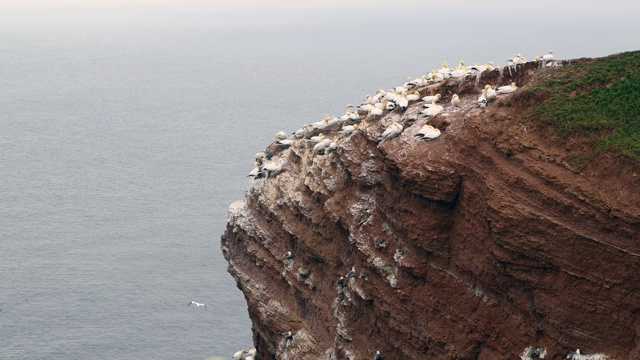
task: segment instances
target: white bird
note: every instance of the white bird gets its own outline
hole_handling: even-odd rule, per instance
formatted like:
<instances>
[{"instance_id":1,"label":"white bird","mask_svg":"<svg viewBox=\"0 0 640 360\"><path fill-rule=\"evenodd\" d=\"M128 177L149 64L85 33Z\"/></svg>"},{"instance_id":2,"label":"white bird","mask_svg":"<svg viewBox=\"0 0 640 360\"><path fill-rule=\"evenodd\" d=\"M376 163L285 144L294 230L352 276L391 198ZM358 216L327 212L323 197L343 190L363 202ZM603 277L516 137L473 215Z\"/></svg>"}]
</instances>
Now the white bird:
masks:
<instances>
[{"instance_id":1,"label":"white bird","mask_svg":"<svg viewBox=\"0 0 640 360\"><path fill-rule=\"evenodd\" d=\"M438 129L432 126L427 124L422 127L415 136L417 137L421 137L421 139L426 140L433 140L437 138L441 135L441 131Z\"/></svg>"},{"instance_id":2,"label":"white bird","mask_svg":"<svg viewBox=\"0 0 640 360\"><path fill-rule=\"evenodd\" d=\"M409 102L414 101L418 101L416 100L420 99L420 95L418 91L416 91L414 92L406 95L406 98Z\"/></svg>"},{"instance_id":3,"label":"white bird","mask_svg":"<svg viewBox=\"0 0 640 360\"><path fill-rule=\"evenodd\" d=\"M346 278L355 276L356 272L355 266L352 266L352 269L343 277Z\"/></svg>"},{"instance_id":4,"label":"white bird","mask_svg":"<svg viewBox=\"0 0 640 360\"><path fill-rule=\"evenodd\" d=\"M287 147L292 145L292 140L288 139L281 139L276 141L276 145L281 146Z\"/></svg>"},{"instance_id":5,"label":"white bird","mask_svg":"<svg viewBox=\"0 0 640 360\"><path fill-rule=\"evenodd\" d=\"M406 96L406 92L402 92L401 95L396 98L396 101L395 101L400 108L401 111L405 111L408 107L408 100Z\"/></svg>"},{"instance_id":6,"label":"white bird","mask_svg":"<svg viewBox=\"0 0 640 360\"><path fill-rule=\"evenodd\" d=\"M430 116L434 116L438 114L444 110L444 107L440 105L436 105L434 100L433 100L430 106L419 113L428 117Z\"/></svg>"},{"instance_id":7,"label":"white bird","mask_svg":"<svg viewBox=\"0 0 640 360\"><path fill-rule=\"evenodd\" d=\"M284 131L280 131L275 134L275 138L278 140L282 140L287 139L287 135Z\"/></svg>"},{"instance_id":8,"label":"white bird","mask_svg":"<svg viewBox=\"0 0 640 360\"><path fill-rule=\"evenodd\" d=\"M317 136L313 136L308 140L311 141L313 143L318 143L322 141L325 137L323 133L319 133Z\"/></svg>"},{"instance_id":9,"label":"white bird","mask_svg":"<svg viewBox=\"0 0 640 360\"><path fill-rule=\"evenodd\" d=\"M553 61L554 57L553 52L552 50L548 50L550 51L541 58L545 61L545 63Z\"/></svg>"},{"instance_id":10,"label":"white bird","mask_svg":"<svg viewBox=\"0 0 640 360\"><path fill-rule=\"evenodd\" d=\"M370 111L370 115L373 116L382 116L384 109L385 105L382 103L378 103L374 106L376 107Z\"/></svg>"},{"instance_id":11,"label":"white bird","mask_svg":"<svg viewBox=\"0 0 640 360\"><path fill-rule=\"evenodd\" d=\"M309 125L307 124L303 124L302 128L301 128L293 133L294 137L300 139L307 136L310 132Z\"/></svg>"},{"instance_id":12,"label":"white bird","mask_svg":"<svg viewBox=\"0 0 640 360\"><path fill-rule=\"evenodd\" d=\"M346 110L345 114L338 118L341 120L345 121L349 119L351 115L351 111L349 110L353 107L351 104L347 104L346 106Z\"/></svg>"},{"instance_id":13,"label":"white bird","mask_svg":"<svg viewBox=\"0 0 640 360\"><path fill-rule=\"evenodd\" d=\"M244 354L248 352L247 351L243 349L233 354L232 359L235 360L241 360Z\"/></svg>"},{"instance_id":14,"label":"white bird","mask_svg":"<svg viewBox=\"0 0 640 360\"><path fill-rule=\"evenodd\" d=\"M400 124L394 121L382 134L377 137L384 139L388 139L400 134L403 130L403 126Z\"/></svg>"},{"instance_id":15,"label":"white bird","mask_svg":"<svg viewBox=\"0 0 640 360\"><path fill-rule=\"evenodd\" d=\"M486 108L487 102L488 102L486 94L487 94L487 90L486 89L482 89L482 93L478 99L478 104L480 107L481 108Z\"/></svg>"},{"instance_id":16,"label":"white bird","mask_svg":"<svg viewBox=\"0 0 640 360\"><path fill-rule=\"evenodd\" d=\"M441 94L437 93L439 94L428 96L426 96L421 99L424 102L429 103L424 106L427 107L431 106L432 102L435 100L436 102L440 101L441 97Z\"/></svg>"},{"instance_id":17,"label":"white bird","mask_svg":"<svg viewBox=\"0 0 640 360\"><path fill-rule=\"evenodd\" d=\"M250 356L256 356L257 352L256 353L256 348L253 348L247 352L247 355Z\"/></svg>"},{"instance_id":18,"label":"white bird","mask_svg":"<svg viewBox=\"0 0 640 360\"><path fill-rule=\"evenodd\" d=\"M261 174L260 169L259 163L255 161L254 166L255 166L253 170L246 176L254 178L259 178Z\"/></svg>"},{"instance_id":19,"label":"white bird","mask_svg":"<svg viewBox=\"0 0 640 360\"><path fill-rule=\"evenodd\" d=\"M261 171L266 174L266 177L269 178L276 175L282 171L283 169L282 165L276 163L272 161L270 161L266 163L261 167Z\"/></svg>"},{"instance_id":20,"label":"white bird","mask_svg":"<svg viewBox=\"0 0 640 360\"><path fill-rule=\"evenodd\" d=\"M313 151L318 153L322 152L331 144L332 140L330 139L324 139L318 143L313 147Z\"/></svg>"},{"instance_id":21,"label":"white bird","mask_svg":"<svg viewBox=\"0 0 640 360\"><path fill-rule=\"evenodd\" d=\"M193 305L197 308L202 307L204 307L205 310L208 310L205 305L204 303L200 303L193 301L191 301L187 306Z\"/></svg>"},{"instance_id":22,"label":"white bird","mask_svg":"<svg viewBox=\"0 0 640 360\"><path fill-rule=\"evenodd\" d=\"M375 95L372 98L370 103L374 103L373 104L380 102L380 101L386 94L386 92L382 89L377 89L377 91Z\"/></svg>"},{"instance_id":23,"label":"white bird","mask_svg":"<svg viewBox=\"0 0 640 360\"><path fill-rule=\"evenodd\" d=\"M579 349L576 349L576 351L569 354L564 358L569 359L573 359L575 355L581 355L581 354Z\"/></svg>"},{"instance_id":24,"label":"white bird","mask_svg":"<svg viewBox=\"0 0 640 360\"><path fill-rule=\"evenodd\" d=\"M328 122L330 119L330 117L327 113L323 119L323 120L311 124L312 129L317 129L321 130L327 127L328 126Z\"/></svg>"},{"instance_id":25,"label":"white bird","mask_svg":"<svg viewBox=\"0 0 640 360\"><path fill-rule=\"evenodd\" d=\"M513 82L509 85L503 86L497 88L496 93L497 94L504 94L513 92L517 90L517 87L515 82Z\"/></svg>"},{"instance_id":26,"label":"white bird","mask_svg":"<svg viewBox=\"0 0 640 360\"><path fill-rule=\"evenodd\" d=\"M485 86L487 102L488 101L494 99L496 96L496 90L488 84Z\"/></svg>"},{"instance_id":27,"label":"white bird","mask_svg":"<svg viewBox=\"0 0 640 360\"><path fill-rule=\"evenodd\" d=\"M456 94L454 94L451 100L451 104L455 107L460 107L461 102L458 95Z\"/></svg>"},{"instance_id":28,"label":"white bird","mask_svg":"<svg viewBox=\"0 0 640 360\"><path fill-rule=\"evenodd\" d=\"M358 124L354 124L356 125L351 125L343 126L342 128L338 133L346 134L350 134L354 132L358 129Z\"/></svg>"},{"instance_id":29,"label":"white bird","mask_svg":"<svg viewBox=\"0 0 640 360\"><path fill-rule=\"evenodd\" d=\"M430 75L431 77L431 81L435 83L438 83L444 81L445 78L443 74L435 71L436 70L433 70ZM448 74L450 77L450 72Z\"/></svg>"}]
</instances>

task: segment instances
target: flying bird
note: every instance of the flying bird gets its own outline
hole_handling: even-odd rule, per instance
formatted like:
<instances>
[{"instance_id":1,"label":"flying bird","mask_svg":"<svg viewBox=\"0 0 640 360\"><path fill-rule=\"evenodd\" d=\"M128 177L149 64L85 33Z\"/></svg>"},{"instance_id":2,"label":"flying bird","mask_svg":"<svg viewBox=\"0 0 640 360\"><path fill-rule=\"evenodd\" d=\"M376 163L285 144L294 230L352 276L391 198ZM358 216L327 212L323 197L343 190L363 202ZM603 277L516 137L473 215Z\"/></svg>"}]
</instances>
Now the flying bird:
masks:
<instances>
[{"instance_id":1,"label":"flying bird","mask_svg":"<svg viewBox=\"0 0 640 360\"><path fill-rule=\"evenodd\" d=\"M193 305L197 308L202 307L204 307L205 310L208 310L205 304L203 303L199 303L195 301L191 301L187 306Z\"/></svg>"}]
</instances>

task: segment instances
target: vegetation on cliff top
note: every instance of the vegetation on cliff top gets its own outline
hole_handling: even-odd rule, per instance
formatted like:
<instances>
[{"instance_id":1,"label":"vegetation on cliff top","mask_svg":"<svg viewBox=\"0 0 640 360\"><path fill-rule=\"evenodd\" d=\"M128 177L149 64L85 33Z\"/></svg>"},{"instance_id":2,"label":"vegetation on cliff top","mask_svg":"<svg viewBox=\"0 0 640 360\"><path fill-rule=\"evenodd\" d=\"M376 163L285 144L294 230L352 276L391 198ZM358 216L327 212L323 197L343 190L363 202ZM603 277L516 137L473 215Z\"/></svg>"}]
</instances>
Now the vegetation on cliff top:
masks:
<instances>
[{"instance_id":1,"label":"vegetation on cliff top","mask_svg":"<svg viewBox=\"0 0 640 360\"><path fill-rule=\"evenodd\" d=\"M543 95L544 100L538 103L532 110L531 115L562 130L566 133L580 132L597 134L596 152L616 151L640 161L640 51L617 54L591 61L579 61L560 67L554 72L554 76L541 81L529 91Z\"/></svg>"}]
</instances>

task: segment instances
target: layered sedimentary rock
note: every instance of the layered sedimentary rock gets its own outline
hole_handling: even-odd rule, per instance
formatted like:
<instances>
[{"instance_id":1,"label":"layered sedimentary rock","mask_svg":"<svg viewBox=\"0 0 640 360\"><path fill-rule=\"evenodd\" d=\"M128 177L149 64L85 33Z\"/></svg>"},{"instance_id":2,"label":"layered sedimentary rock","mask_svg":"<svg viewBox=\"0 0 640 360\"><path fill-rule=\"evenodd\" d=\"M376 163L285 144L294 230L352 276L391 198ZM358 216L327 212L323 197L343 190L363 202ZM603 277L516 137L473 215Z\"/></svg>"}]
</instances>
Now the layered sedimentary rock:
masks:
<instances>
[{"instance_id":1,"label":"layered sedimentary rock","mask_svg":"<svg viewBox=\"0 0 640 360\"><path fill-rule=\"evenodd\" d=\"M428 120L416 115L421 105L414 104L405 112L391 111L379 119L365 119L358 130L350 136L328 133L337 140L337 149L323 154L314 153L308 140L298 140L288 149L274 151L272 160L284 163L281 174L251 181L245 199L230 205L227 229L222 238L222 250L229 263L229 271L246 297L259 359L372 359L377 350L387 359L517 359L528 347L546 349L546 359L558 359L579 347L583 353L603 353L614 359L640 359L640 202L638 169L622 158L609 155L597 156L585 164L576 161L591 145L586 138L565 138L541 124L519 118L535 100L525 89L553 71L531 63L507 71L485 72L481 77L450 81L420 89L421 95L442 93L446 112ZM480 109L475 102L484 84L505 84L516 81L521 89ZM427 121L442 131L440 138L426 143L414 136ZM396 138L381 141L377 137L393 120L402 123L405 130ZM447 104L454 92L459 94L463 105L456 109ZM355 266L355 275L338 285L336 281ZM289 250L293 255L289 260L282 255ZM281 334L291 330L291 340Z\"/></svg>"}]
</instances>

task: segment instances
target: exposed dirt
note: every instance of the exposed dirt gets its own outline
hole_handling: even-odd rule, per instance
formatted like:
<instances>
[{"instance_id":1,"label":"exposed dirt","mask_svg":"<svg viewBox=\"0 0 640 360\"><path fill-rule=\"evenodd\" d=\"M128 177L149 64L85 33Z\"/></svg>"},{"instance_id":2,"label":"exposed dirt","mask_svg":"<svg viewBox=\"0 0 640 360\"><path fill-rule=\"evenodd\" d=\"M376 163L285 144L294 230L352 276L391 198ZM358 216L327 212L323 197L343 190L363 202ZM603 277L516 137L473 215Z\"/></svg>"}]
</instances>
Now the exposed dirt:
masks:
<instances>
[{"instance_id":1,"label":"exposed dirt","mask_svg":"<svg viewBox=\"0 0 640 360\"><path fill-rule=\"evenodd\" d=\"M230 206L228 227L222 238L222 250L229 263L229 270L246 297L259 359L371 359L378 349L386 359L517 359L529 345L547 349L546 359L560 359L578 347L585 353L605 353L612 359L640 359L640 194L640 170L636 162L609 154L593 156L593 137L565 136L544 125L521 118L528 108L541 99L525 94L526 88L545 76L553 76L553 69L540 69L534 62L510 71L484 73L480 79L452 80L420 90L422 95L442 93L446 112L428 120L417 117L418 103L404 113L392 112L377 120L368 118L352 136L332 134L338 141L338 149L325 155L314 154L309 140L299 140L290 148L276 153L272 159L283 162L285 170L273 178L252 180L245 199ZM482 110L475 103L484 84L503 85L513 81L520 87L514 94L504 95ZM414 136L425 122L442 129L442 137L427 143ZM377 137L393 120L404 124L404 132L394 139L380 141ZM454 92L460 95L462 107L454 108L448 104ZM335 283L355 265L356 275L345 279L344 287ZM292 330L293 340L286 340L281 333ZM288 250L294 254L292 260L282 257Z\"/></svg>"}]
</instances>

